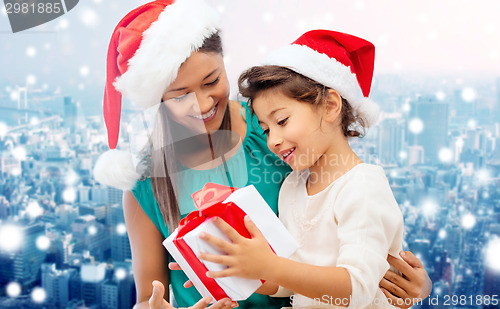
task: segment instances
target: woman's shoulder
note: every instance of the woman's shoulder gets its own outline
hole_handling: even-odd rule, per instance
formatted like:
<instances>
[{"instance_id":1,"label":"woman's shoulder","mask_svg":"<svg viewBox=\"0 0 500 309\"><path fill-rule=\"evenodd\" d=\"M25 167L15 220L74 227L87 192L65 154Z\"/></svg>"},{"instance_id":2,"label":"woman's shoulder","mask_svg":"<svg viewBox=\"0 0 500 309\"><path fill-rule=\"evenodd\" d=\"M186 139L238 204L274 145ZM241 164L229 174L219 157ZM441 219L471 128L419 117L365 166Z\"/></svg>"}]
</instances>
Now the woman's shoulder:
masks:
<instances>
[{"instance_id":1,"label":"woman's shoulder","mask_svg":"<svg viewBox=\"0 0 500 309\"><path fill-rule=\"evenodd\" d=\"M134 196L145 212L150 213L154 212L154 208L156 208L156 199L155 199L151 184L151 178L144 178L137 181L133 189L131 190Z\"/></svg>"},{"instance_id":2,"label":"woman's shoulder","mask_svg":"<svg viewBox=\"0 0 500 309\"><path fill-rule=\"evenodd\" d=\"M247 132L247 124L246 120L247 114L243 105L242 102L230 100L228 105L229 107L231 119L231 127L233 131L239 134L242 140L244 140L246 136Z\"/></svg>"},{"instance_id":3,"label":"woman's shoulder","mask_svg":"<svg viewBox=\"0 0 500 309\"><path fill-rule=\"evenodd\" d=\"M135 194L136 193L142 192L146 192L151 191L151 181L149 177L146 177L139 179L136 183L134 187L131 191Z\"/></svg>"}]
</instances>

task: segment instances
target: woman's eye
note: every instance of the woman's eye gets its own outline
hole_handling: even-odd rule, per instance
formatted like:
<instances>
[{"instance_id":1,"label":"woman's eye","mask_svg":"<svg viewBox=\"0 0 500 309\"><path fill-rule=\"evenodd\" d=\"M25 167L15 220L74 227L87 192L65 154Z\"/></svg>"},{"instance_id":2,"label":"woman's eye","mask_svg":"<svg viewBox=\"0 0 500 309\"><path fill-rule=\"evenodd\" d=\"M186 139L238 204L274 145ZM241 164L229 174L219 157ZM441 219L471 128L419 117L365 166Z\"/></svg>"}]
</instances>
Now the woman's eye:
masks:
<instances>
[{"instance_id":1,"label":"woman's eye","mask_svg":"<svg viewBox=\"0 0 500 309\"><path fill-rule=\"evenodd\" d=\"M187 94L173 98L174 101L179 102L184 101L188 96L188 94Z\"/></svg>"},{"instance_id":2,"label":"woman's eye","mask_svg":"<svg viewBox=\"0 0 500 309\"><path fill-rule=\"evenodd\" d=\"M266 135L270 134L269 133L269 129L265 129L267 130L263 130L263 133Z\"/></svg>"},{"instance_id":3,"label":"woman's eye","mask_svg":"<svg viewBox=\"0 0 500 309\"><path fill-rule=\"evenodd\" d=\"M218 76L215 80L209 83L205 84L207 86L212 86L217 84L219 80L219 78Z\"/></svg>"},{"instance_id":4,"label":"woman's eye","mask_svg":"<svg viewBox=\"0 0 500 309\"><path fill-rule=\"evenodd\" d=\"M288 119L289 118L285 118L282 120L278 121L278 125L282 126L285 125Z\"/></svg>"}]
</instances>

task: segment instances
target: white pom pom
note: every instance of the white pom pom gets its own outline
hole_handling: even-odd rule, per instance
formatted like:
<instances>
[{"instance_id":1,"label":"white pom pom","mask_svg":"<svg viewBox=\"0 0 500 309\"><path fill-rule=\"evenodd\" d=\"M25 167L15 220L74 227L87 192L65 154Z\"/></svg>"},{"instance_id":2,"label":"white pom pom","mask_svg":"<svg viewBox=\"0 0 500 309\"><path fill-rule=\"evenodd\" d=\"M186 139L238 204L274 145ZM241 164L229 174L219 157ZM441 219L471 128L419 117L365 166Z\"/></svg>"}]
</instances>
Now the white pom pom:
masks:
<instances>
[{"instance_id":1,"label":"white pom pom","mask_svg":"<svg viewBox=\"0 0 500 309\"><path fill-rule=\"evenodd\" d=\"M99 183L123 190L132 190L139 179L141 175L137 172L133 161L132 156L129 152L113 149L102 154L98 159L93 170L94 177Z\"/></svg>"},{"instance_id":2,"label":"white pom pom","mask_svg":"<svg viewBox=\"0 0 500 309\"><path fill-rule=\"evenodd\" d=\"M366 97L362 98L362 100L361 98L355 108L358 114L359 115L365 120L365 124L367 128L368 128L374 125L378 120L380 112L380 109L378 105L370 99Z\"/></svg>"}]
</instances>

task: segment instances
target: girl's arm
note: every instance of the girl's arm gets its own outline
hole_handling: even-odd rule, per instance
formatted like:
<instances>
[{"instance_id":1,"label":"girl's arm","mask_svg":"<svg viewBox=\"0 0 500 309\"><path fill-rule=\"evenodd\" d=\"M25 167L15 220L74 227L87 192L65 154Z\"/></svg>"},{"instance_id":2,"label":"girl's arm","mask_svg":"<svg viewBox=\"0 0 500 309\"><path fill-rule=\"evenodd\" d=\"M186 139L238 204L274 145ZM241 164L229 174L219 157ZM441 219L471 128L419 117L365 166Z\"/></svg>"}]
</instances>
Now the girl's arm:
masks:
<instances>
[{"instance_id":1,"label":"girl's arm","mask_svg":"<svg viewBox=\"0 0 500 309\"><path fill-rule=\"evenodd\" d=\"M214 217L214 221L221 230L231 239L232 243L228 242L207 234L199 235L206 241L226 252L229 255L216 255L204 253L200 254L200 258L207 261L223 264L229 266L225 270L217 272L208 272L207 276L215 278L233 276L255 279L262 279L278 283L284 287L311 298L321 298L327 295L335 299L347 299L342 303L347 306L351 292L351 282L349 273L343 267L321 267L301 263L277 256L273 253L264 237L252 221L246 216L245 224L252 237L248 239L241 236L230 226L222 220Z\"/></svg>"},{"instance_id":2,"label":"girl's arm","mask_svg":"<svg viewBox=\"0 0 500 309\"><path fill-rule=\"evenodd\" d=\"M403 309L407 309L416 302L419 302L430 295L432 288L432 283L423 265L419 259L409 251L401 251L400 254L403 260L397 259L391 256L388 257L388 262L402 273L402 276L389 270L380 282L380 286L386 296L391 302L393 304Z\"/></svg>"}]
</instances>

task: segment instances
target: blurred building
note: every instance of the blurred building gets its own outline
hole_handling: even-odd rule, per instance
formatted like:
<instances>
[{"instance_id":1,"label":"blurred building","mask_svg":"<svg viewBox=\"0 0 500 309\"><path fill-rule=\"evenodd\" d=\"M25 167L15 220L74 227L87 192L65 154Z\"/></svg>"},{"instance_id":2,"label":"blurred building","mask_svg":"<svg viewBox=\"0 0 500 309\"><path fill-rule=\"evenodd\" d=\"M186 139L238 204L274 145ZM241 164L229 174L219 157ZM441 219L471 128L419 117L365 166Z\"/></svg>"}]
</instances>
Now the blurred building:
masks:
<instances>
[{"instance_id":1,"label":"blurred building","mask_svg":"<svg viewBox=\"0 0 500 309\"><path fill-rule=\"evenodd\" d=\"M11 267L11 281L19 282L25 288L30 287L40 281L40 268L46 257L46 252L41 250L37 246L37 238L45 234L45 226L41 223L33 223L22 226L23 241L21 247L18 251L11 253L11 258L12 262Z\"/></svg>"},{"instance_id":2,"label":"blurred building","mask_svg":"<svg viewBox=\"0 0 500 309\"><path fill-rule=\"evenodd\" d=\"M100 263L98 264L86 264L82 265L80 274L81 278L81 297L85 302L86 306L90 306L95 305L100 306L101 302L102 292L102 285L105 280L106 276L106 263Z\"/></svg>"},{"instance_id":3,"label":"blurred building","mask_svg":"<svg viewBox=\"0 0 500 309\"><path fill-rule=\"evenodd\" d=\"M117 204L110 206L108 216L107 225L111 227L111 255L113 260L121 262L127 260L131 260L131 251L130 244L126 230L124 217L123 210L121 206Z\"/></svg>"},{"instance_id":4,"label":"blurred building","mask_svg":"<svg viewBox=\"0 0 500 309\"><path fill-rule=\"evenodd\" d=\"M417 134L408 134L408 143L410 146L414 146L418 145L423 147L424 153L425 163L434 164L439 164L439 150L448 146L447 140L448 130L448 104L440 101L432 97L419 97L415 102L411 102L410 105L409 119L420 119L423 123L423 127L421 132Z\"/></svg>"},{"instance_id":5,"label":"blurred building","mask_svg":"<svg viewBox=\"0 0 500 309\"><path fill-rule=\"evenodd\" d=\"M386 119L380 124L379 137L379 142L378 146L379 156L381 163L388 164L396 164L402 160L400 155L403 148L405 128L405 123L403 119Z\"/></svg>"},{"instance_id":6,"label":"blurred building","mask_svg":"<svg viewBox=\"0 0 500 309\"><path fill-rule=\"evenodd\" d=\"M77 115L77 105L75 101L73 101L71 97L64 97L64 113L63 118L64 122L64 126L69 129L71 133L74 133L76 129Z\"/></svg>"},{"instance_id":7,"label":"blurred building","mask_svg":"<svg viewBox=\"0 0 500 309\"><path fill-rule=\"evenodd\" d=\"M70 288L70 278L78 272L74 269L58 270L55 264L42 264L41 271L42 286L47 294L47 303L49 303L55 308L66 308L71 299Z\"/></svg>"}]
</instances>

